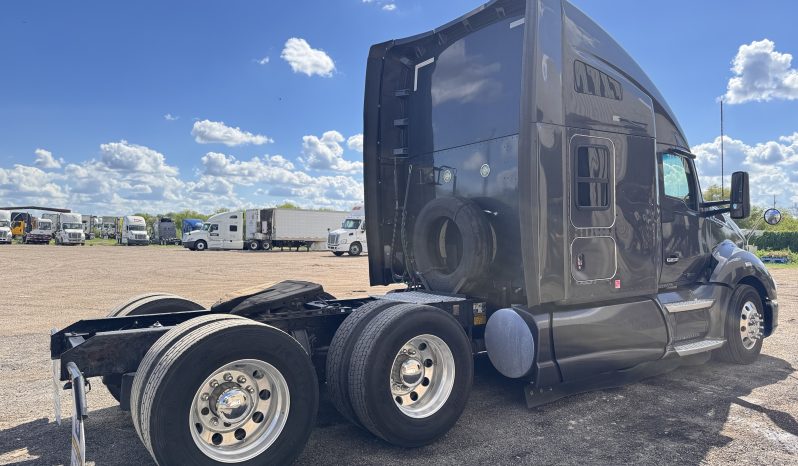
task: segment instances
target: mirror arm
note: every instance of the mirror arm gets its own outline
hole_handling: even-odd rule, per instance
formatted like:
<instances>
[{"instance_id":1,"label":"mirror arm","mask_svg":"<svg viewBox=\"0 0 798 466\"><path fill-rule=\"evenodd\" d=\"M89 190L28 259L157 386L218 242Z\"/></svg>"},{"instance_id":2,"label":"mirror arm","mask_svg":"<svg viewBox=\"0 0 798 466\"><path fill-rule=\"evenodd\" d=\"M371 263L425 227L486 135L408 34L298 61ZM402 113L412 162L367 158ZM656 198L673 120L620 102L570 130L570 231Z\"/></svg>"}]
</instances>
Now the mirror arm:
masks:
<instances>
[{"instance_id":1,"label":"mirror arm","mask_svg":"<svg viewBox=\"0 0 798 466\"><path fill-rule=\"evenodd\" d=\"M722 206L726 206L731 204L731 200L722 200L720 201L716 201L704 202L700 204L700 207L704 208L711 207Z\"/></svg>"},{"instance_id":2,"label":"mirror arm","mask_svg":"<svg viewBox=\"0 0 798 466\"><path fill-rule=\"evenodd\" d=\"M762 222L764 217L760 217L752 226L748 234L744 237L746 246L748 245L750 239L753 235L757 228Z\"/></svg>"}]
</instances>

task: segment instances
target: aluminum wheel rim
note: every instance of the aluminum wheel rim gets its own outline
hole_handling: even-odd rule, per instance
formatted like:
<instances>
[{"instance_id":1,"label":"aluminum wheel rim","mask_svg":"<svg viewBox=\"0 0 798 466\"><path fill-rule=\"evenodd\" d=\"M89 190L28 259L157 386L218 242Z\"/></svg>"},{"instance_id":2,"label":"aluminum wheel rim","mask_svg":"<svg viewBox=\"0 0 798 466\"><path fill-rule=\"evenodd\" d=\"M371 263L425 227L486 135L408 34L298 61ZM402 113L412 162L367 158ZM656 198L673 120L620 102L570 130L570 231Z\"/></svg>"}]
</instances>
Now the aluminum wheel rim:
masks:
<instances>
[{"instance_id":1,"label":"aluminum wheel rim","mask_svg":"<svg viewBox=\"0 0 798 466\"><path fill-rule=\"evenodd\" d=\"M438 337L430 334L424 334L413 338L404 344L395 357L391 369L389 384L390 390L394 403L401 412L411 418L426 418L440 410L448 399L454 385L455 373L455 364L452 352L446 343Z\"/></svg>"},{"instance_id":2,"label":"aluminum wheel rim","mask_svg":"<svg viewBox=\"0 0 798 466\"><path fill-rule=\"evenodd\" d=\"M763 337L763 319L756 305L750 301L746 301L742 308L740 316L740 334L743 346L748 350L752 349L756 345L758 340Z\"/></svg>"},{"instance_id":3,"label":"aluminum wheel rim","mask_svg":"<svg viewBox=\"0 0 798 466\"><path fill-rule=\"evenodd\" d=\"M277 440L286 424L290 407L290 393L284 376L272 365L262 360L246 359L232 362L212 372L195 393L190 410L189 428L196 446L209 458L224 463L237 463L249 460L264 452Z\"/></svg>"}]
</instances>

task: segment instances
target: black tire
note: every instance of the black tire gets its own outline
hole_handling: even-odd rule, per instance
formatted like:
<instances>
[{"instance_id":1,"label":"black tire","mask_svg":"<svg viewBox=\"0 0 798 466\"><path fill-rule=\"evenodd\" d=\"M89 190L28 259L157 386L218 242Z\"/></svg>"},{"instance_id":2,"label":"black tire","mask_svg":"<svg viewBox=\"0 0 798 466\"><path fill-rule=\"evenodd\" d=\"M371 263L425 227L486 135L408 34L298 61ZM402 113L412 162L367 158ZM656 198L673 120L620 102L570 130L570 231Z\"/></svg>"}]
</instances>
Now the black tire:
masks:
<instances>
[{"instance_id":1,"label":"black tire","mask_svg":"<svg viewBox=\"0 0 798 466\"><path fill-rule=\"evenodd\" d=\"M208 457L197 447L191 433L192 427L188 421L195 392L214 371L234 361L249 359L264 361L274 367L285 380L290 394L290 405L284 426L272 444L256 457L235 464L248 465L283 465L292 463L301 452L314 426L318 404L318 386L315 371L308 355L297 341L281 330L246 319L236 319L209 323L197 328L173 342L160 358L144 384L139 398L139 435L157 464L164 466L189 464L196 465L208 465L223 464Z\"/></svg>"},{"instance_id":2,"label":"black tire","mask_svg":"<svg viewBox=\"0 0 798 466\"><path fill-rule=\"evenodd\" d=\"M176 295L164 293L146 293L130 299L114 308L108 315L108 317L117 317L133 315L159 314L170 312L181 312L205 309L202 305L182 297ZM121 400L121 394L122 374L110 374L102 376L102 381L114 399L118 402Z\"/></svg>"},{"instance_id":3,"label":"black tire","mask_svg":"<svg viewBox=\"0 0 798 466\"><path fill-rule=\"evenodd\" d=\"M130 411L133 424L137 432L140 432L139 419L139 408L142 391L153 370L158 364L163 354L178 340L199 327L215 322L233 319L242 319L242 317L229 314L212 314L194 318L182 323L171 329L157 340L149 349L140 363L133 381L131 389Z\"/></svg>"},{"instance_id":4,"label":"black tire","mask_svg":"<svg viewBox=\"0 0 798 466\"><path fill-rule=\"evenodd\" d=\"M333 251L333 254L338 257L343 256L344 254L344 252L342 251Z\"/></svg>"},{"instance_id":5,"label":"black tire","mask_svg":"<svg viewBox=\"0 0 798 466\"><path fill-rule=\"evenodd\" d=\"M466 290L488 272L494 248L490 226L483 212L474 201L455 197L443 197L429 202L421 211L416 219L413 235L413 250L417 268L433 291L458 292Z\"/></svg>"},{"instance_id":6,"label":"black tire","mask_svg":"<svg viewBox=\"0 0 798 466\"><path fill-rule=\"evenodd\" d=\"M726 314L725 330L726 342L723 347L716 351L719 360L737 364L750 364L756 361L761 351L764 337L759 337L749 349L743 342L740 325L741 315L747 312L743 307L748 303L753 304L763 321L764 313L764 307L761 297L754 287L747 285L738 285L730 300L730 306ZM761 325L764 327L764 321Z\"/></svg>"},{"instance_id":7,"label":"black tire","mask_svg":"<svg viewBox=\"0 0 798 466\"><path fill-rule=\"evenodd\" d=\"M198 251L205 251L207 248L207 244L204 240L200 240L195 243L195 250Z\"/></svg>"},{"instance_id":8,"label":"black tire","mask_svg":"<svg viewBox=\"0 0 798 466\"><path fill-rule=\"evenodd\" d=\"M359 256L362 252L362 246L359 242L355 242L350 245L348 252L349 256Z\"/></svg>"},{"instance_id":9,"label":"black tire","mask_svg":"<svg viewBox=\"0 0 798 466\"><path fill-rule=\"evenodd\" d=\"M336 331L328 350L326 365L327 388L334 406L347 420L354 424L360 425L352 406L349 394L349 374L351 354L358 339L363 329L374 317L384 310L401 303L383 300L376 300L359 307L350 314Z\"/></svg>"},{"instance_id":10,"label":"black tire","mask_svg":"<svg viewBox=\"0 0 798 466\"><path fill-rule=\"evenodd\" d=\"M256 240L252 240L248 242L248 249L254 251L261 249L261 243Z\"/></svg>"},{"instance_id":11,"label":"black tire","mask_svg":"<svg viewBox=\"0 0 798 466\"><path fill-rule=\"evenodd\" d=\"M463 329L453 316L439 309L429 306L413 304L402 304L385 310L374 317L363 330L352 351L349 376L350 399L354 410L362 425L377 436L392 444L404 447L415 447L428 444L446 433L456 422L464 410L471 389L473 376L473 360L471 344ZM393 363L399 352L407 342L422 335L431 335L442 340L451 351L454 376L450 392L438 409L425 417L411 417L401 411L392 397L390 380Z\"/></svg>"},{"instance_id":12,"label":"black tire","mask_svg":"<svg viewBox=\"0 0 798 466\"><path fill-rule=\"evenodd\" d=\"M270 241L264 241L262 244L262 249L266 251L268 251L272 249L272 245Z\"/></svg>"}]
</instances>

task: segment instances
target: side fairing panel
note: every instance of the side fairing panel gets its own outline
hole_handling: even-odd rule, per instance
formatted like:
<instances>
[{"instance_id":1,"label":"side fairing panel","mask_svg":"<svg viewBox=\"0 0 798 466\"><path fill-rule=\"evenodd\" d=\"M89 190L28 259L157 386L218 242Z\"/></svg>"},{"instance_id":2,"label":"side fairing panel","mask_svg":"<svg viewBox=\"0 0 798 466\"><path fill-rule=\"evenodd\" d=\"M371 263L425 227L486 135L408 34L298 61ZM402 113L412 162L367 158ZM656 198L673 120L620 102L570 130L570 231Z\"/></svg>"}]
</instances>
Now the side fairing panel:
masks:
<instances>
[{"instance_id":1,"label":"side fairing panel","mask_svg":"<svg viewBox=\"0 0 798 466\"><path fill-rule=\"evenodd\" d=\"M641 363L661 359L668 341L667 328L660 309L652 299L621 304L608 305L576 310L555 312L552 317L553 337L556 358L565 382L588 378L599 373L629 368Z\"/></svg>"}]
</instances>

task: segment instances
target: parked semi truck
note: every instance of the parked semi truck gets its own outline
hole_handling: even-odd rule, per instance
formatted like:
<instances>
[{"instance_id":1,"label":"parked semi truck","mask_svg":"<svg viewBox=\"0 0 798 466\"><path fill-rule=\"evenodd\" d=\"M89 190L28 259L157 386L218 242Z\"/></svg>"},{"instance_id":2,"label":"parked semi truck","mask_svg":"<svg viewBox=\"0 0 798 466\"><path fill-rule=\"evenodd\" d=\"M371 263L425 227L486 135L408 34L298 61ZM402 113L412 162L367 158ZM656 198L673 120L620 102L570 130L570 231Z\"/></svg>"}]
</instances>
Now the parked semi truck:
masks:
<instances>
[{"instance_id":1,"label":"parked semi truck","mask_svg":"<svg viewBox=\"0 0 798 466\"><path fill-rule=\"evenodd\" d=\"M49 244L53 237L55 230L55 225L51 219L42 217L40 218L33 217L33 228L23 236L23 243L28 244Z\"/></svg>"},{"instance_id":2,"label":"parked semi truck","mask_svg":"<svg viewBox=\"0 0 798 466\"><path fill-rule=\"evenodd\" d=\"M345 252L352 256L357 256L364 252L368 253L366 236L365 213L362 205L354 207L341 226L341 228L329 232L327 246L330 251L337 256L342 256Z\"/></svg>"},{"instance_id":3,"label":"parked semi truck","mask_svg":"<svg viewBox=\"0 0 798 466\"><path fill-rule=\"evenodd\" d=\"M185 238L187 234L193 231L202 229L204 221L200 219L183 219L181 226L181 238Z\"/></svg>"},{"instance_id":4,"label":"parked semi truck","mask_svg":"<svg viewBox=\"0 0 798 466\"><path fill-rule=\"evenodd\" d=\"M693 156L676 117L652 82L628 54L595 23L565 0L495 0L433 31L371 46L366 67L364 118L364 182L370 285L407 284L406 289L375 297L336 300L317 284L289 280L236 293L209 307L164 296L139 297L112 311L113 318L79 321L51 336L51 358L61 365L55 376L77 390L77 412L85 412L84 378L101 376L129 414L137 432L157 464L288 464L298 457L315 423L320 377L334 405L346 418L391 444L412 448L430 443L450 430L465 408L473 381L473 354L484 351L500 374L520 381L528 406L537 406L575 393L627 383L716 356L736 364L755 364L764 340L777 329L779 308L774 281L759 258L741 248L744 241L732 219L749 215L748 175L734 172L729 201L703 201Z\"/></svg>"},{"instance_id":5,"label":"parked semi truck","mask_svg":"<svg viewBox=\"0 0 798 466\"><path fill-rule=\"evenodd\" d=\"M161 217L156 220L152 226L151 243L165 245L169 244L174 245L178 245L182 243L179 237L178 239L176 226L173 220L167 217Z\"/></svg>"},{"instance_id":6,"label":"parked semi truck","mask_svg":"<svg viewBox=\"0 0 798 466\"><path fill-rule=\"evenodd\" d=\"M56 245L84 245L86 237L83 228L81 214L77 213L60 213L58 216L58 221L55 228L55 232L53 236Z\"/></svg>"},{"instance_id":7,"label":"parked semi truck","mask_svg":"<svg viewBox=\"0 0 798 466\"><path fill-rule=\"evenodd\" d=\"M21 238L32 228L32 215L27 212L23 212L11 211L11 230L13 238Z\"/></svg>"},{"instance_id":8,"label":"parked semi truck","mask_svg":"<svg viewBox=\"0 0 798 466\"><path fill-rule=\"evenodd\" d=\"M11 230L11 212L7 210L0 210L0 244L11 244L13 237Z\"/></svg>"},{"instance_id":9,"label":"parked semi truck","mask_svg":"<svg viewBox=\"0 0 798 466\"><path fill-rule=\"evenodd\" d=\"M340 224L346 216L344 212L267 208L228 212L217 214L205 221L202 230L193 231L183 237L183 246L191 250L203 251L207 249L232 249L269 250L275 247L287 247L296 248L305 247L309 250L315 247L321 248L325 243L325 235L329 228Z\"/></svg>"},{"instance_id":10,"label":"parked semi truck","mask_svg":"<svg viewBox=\"0 0 798 466\"><path fill-rule=\"evenodd\" d=\"M150 242L145 219L140 216L125 216L117 219L117 240L118 244L131 246L132 245L148 245Z\"/></svg>"}]
</instances>

